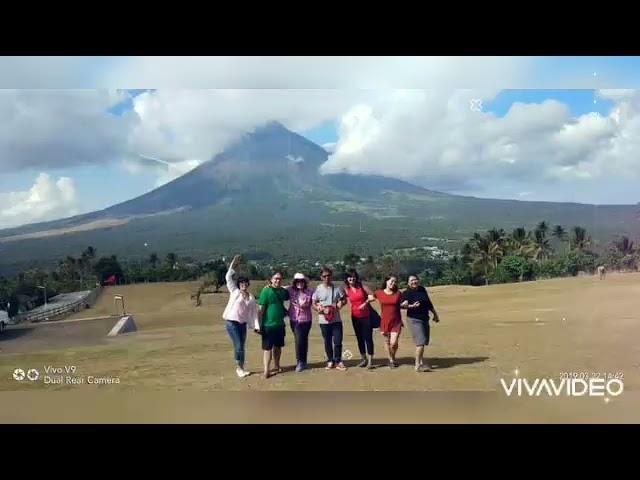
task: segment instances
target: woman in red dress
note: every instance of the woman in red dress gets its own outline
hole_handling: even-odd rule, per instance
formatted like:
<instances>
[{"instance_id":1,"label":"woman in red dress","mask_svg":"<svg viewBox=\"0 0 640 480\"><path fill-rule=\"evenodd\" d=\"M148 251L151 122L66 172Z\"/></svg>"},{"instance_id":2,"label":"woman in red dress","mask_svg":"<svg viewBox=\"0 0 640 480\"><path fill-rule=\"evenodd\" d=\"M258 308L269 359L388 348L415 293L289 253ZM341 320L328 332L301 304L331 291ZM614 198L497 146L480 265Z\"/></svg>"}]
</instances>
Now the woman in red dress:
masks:
<instances>
[{"instance_id":1,"label":"woman in red dress","mask_svg":"<svg viewBox=\"0 0 640 480\"><path fill-rule=\"evenodd\" d=\"M390 368L394 368L398 366L396 362L396 354L398 347L398 342L402 327L402 322L400 310L400 304L401 294L398 289L396 276L387 276L384 281L382 288L375 292L375 296L381 305L381 322L380 329L385 338L385 346L389 356L389 364Z\"/></svg>"}]
</instances>

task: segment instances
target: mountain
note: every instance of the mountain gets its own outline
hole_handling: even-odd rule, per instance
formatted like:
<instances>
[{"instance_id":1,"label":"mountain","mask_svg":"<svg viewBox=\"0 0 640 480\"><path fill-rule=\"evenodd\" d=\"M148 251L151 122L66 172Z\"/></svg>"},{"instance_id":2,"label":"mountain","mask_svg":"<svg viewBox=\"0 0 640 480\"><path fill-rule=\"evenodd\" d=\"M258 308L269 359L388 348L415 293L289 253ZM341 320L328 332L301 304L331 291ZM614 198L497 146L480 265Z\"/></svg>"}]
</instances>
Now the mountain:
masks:
<instances>
[{"instance_id":1,"label":"mountain","mask_svg":"<svg viewBox=\"0 0 640 480\"><path fill-rule=\"evenodd\" d=\"M585 226L598 240L604 241L616 234L634 235L640 232L637 205L600 206L583 204L484 199L446 194L430 190L399 180L377 176L345 174L321 175L318 170L329 154L321 147L274 121L245 135L225 151L186 174L148 193L106 209L70 218L0 231L0 272L22 268L32 262L49 262L69 254L75 255L91 244L102 254L112 253L125 258L147 257L152 251L160 254L172 251L178 254L204 258L233 251L280 257L334 257L350 251L374 253L384 248L420 244L422 236L466 240L473 232L495 227L510 229L519 226L531 227L541 220L554 224Z\"/></svg>"}]
</instances>

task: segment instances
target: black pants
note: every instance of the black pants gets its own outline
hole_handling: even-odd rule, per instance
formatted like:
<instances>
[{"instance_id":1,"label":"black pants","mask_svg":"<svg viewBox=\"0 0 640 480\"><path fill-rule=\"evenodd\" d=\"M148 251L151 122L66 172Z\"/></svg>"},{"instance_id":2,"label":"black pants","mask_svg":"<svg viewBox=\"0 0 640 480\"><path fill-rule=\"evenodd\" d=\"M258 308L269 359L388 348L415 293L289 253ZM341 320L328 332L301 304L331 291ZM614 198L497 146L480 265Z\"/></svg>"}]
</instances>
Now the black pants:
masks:
<instances>
[{"instance_id":1,"label":"black pants","mask_svg":"<svg viewBox=\"0 0 640 480\"><path fill-rule=\"evenodd\" d=\"M373 329L371 326L370 317L364 318L352 318L352 323L357 340L359 351L363 358L366 354L372 355L374 354Z\"/></svg>"},{"instance_id":2,"label":"black pants","mask_svg":"<svg viewBox=\"0 0 640 480\"><path fill-rule=\"evenodd\" d=\"M343 327L342 322L338 321L327 324L320 324L321 331L324 339L325 350L328 362L340 363L342 360L342 353Z\"/></svg>"},{"instance_id":3,"label":"black pants","mask_svg":"<svg viewBox=\"0 0 640 480\"><path fill-rule=\"evenodd\" d=\"M308 338L311 326L311 322L301 322L301 323L290 321L291 329L294 335L295 341L296 358L297 362L307 363L308 347Z\"/></svg>"}]
</instances>

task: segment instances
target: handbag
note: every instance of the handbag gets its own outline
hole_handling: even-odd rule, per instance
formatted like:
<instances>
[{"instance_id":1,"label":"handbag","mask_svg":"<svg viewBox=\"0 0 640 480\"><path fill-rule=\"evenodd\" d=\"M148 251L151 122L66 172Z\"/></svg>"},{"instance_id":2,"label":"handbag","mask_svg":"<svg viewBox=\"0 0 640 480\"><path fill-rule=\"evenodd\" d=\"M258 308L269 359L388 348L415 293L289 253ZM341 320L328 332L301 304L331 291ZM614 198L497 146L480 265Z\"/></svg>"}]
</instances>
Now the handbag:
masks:
<instances>
[{"instance_id":1,"label":"handbag","mask_svg":"<svg viewBox=\"0 0 640 480\"><path fill-rule=\"evenodd\" d=\"M337 310L336 306L332 304L332 305L323 306L322 313L322 314L327 322L331 322L335 319ZM331 297L331 301L333 304L334 296L334 287L332 284Z\"/></svg>"},{"instance_id":2,"label":"handbag","mask_svg":"<svg viewBox=\"0 0 640 480\"><path fill-rule=\"evenodd\" d=\"M374 329L380 328L381 322L381 318L377 311L370 306L370 317L369 315L371 327Z\"/></svg>"}]
</instances>

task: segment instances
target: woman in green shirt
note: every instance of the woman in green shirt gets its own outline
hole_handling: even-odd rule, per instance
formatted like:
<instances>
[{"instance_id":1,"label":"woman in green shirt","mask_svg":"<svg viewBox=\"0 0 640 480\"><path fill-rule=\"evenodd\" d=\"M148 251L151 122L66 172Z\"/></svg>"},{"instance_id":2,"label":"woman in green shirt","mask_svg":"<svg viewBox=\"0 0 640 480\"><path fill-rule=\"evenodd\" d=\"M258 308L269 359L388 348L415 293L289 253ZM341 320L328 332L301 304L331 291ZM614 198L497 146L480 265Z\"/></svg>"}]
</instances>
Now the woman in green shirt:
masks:
<instances>
[{"instance_id":1,"label":"woman in green shirt","mask_svg":"<svg viewBox=\"0 0 640 480\"><path fill-rule=\"evenodd\" d=\"M273 355L275 370L278 374L282 371L280 366L281 350L285 343L285 336L286 332L284 319L287 314L287 310L284 304L284 302L289 300L289 293L282 285L283 276L281 272L277 272L271 277L270 285L262 289L258 302L260 312L258 315L261 320L260 331L262 338L263 359L264 369L263 376L265 379L271 376L270 366Z\"/></svg>"}]
</instances>

